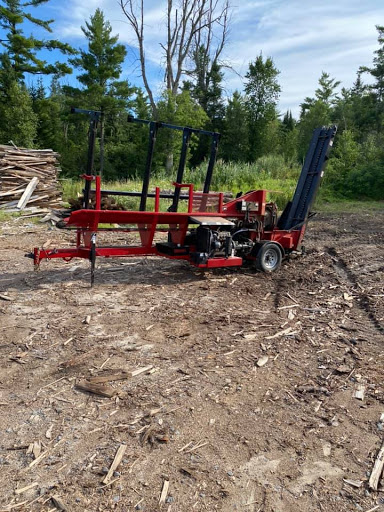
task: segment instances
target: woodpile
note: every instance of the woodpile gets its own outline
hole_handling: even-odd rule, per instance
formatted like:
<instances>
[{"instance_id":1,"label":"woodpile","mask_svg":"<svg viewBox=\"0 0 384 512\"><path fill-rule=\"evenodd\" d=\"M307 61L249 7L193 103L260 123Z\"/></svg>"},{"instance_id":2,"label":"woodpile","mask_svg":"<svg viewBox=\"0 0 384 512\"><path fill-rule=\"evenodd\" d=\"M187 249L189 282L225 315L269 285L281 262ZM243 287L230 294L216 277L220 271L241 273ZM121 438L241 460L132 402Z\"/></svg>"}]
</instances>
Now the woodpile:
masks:
<instances>
[{"instance_id":1,"label":"woodpile","mask_svg":"<svg viewBox=\"0 0 384 512\"><path fill-rule=\"evenodd\" d=\"M0 145L0 211L17 212L22 210L35 211L39 209L56 208L62 206L61 191L57 178L59 169L58 154L49 149L37 150Z\"/></svg>"},{"instance_id":2,"label":"woodpile","mask_svg":"<svg viewBox=\"0 0 384 512\"><path fill-rule=\"evenodd\" d=\"M101 210L115 210L126 211L126 208L113 197L111 197L106 194L101 194ZM84 199L84 195L80 195L76 198L69 198L68 202L70 205L70 210L73 211L79 210L83 208ZM89 209L95 209L96 205L95 200L95 195L94 190L91 190L90 198L89 203Z\"/></svg>"}]
</instances>

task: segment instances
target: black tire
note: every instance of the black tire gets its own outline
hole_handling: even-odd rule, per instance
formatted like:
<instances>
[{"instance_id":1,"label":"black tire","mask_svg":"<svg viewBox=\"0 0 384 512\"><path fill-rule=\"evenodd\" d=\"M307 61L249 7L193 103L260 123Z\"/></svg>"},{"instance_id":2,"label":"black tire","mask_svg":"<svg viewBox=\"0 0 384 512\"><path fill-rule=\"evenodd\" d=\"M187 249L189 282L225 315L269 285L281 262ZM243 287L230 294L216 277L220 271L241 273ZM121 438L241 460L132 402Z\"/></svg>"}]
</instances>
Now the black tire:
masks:
<instances>
[{"instance_id":1,"label":"black tire","mask_svg":"<svg viewBox=\"0 0 384 512\"><path fill-rule=\"evenodd\" d=\"M268 273L273 272L279 269L281 265L282 261L282 253L280 248L276 243L268 243L262 244L258 251L256 255L255 266L258 271L266 272Z\"/></svg>"}]
</instances>

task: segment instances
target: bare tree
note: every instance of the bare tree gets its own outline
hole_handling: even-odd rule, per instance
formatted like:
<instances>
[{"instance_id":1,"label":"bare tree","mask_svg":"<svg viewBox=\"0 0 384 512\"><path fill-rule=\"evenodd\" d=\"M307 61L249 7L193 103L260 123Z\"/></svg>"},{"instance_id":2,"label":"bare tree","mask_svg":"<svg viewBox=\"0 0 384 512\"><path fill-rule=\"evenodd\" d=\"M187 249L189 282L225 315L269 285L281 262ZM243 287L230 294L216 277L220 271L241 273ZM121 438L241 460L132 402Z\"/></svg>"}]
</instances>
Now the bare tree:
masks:
<instances>
[{"instance_id":1,"label":"bare tree","mask_svg":"<svg viewBox=\"0 0 384 512\"><path fill-rule=\"evenodd\" d=\"M165 62L165 78L166 88L175 96L178 92L182 76L188 72L189 61L194 49L203 46L210 61L217 63L226 43L228 33L229 11L229 0L176 0L167 0L166 15L166 41L159 43L164 52ZM154 116L156 114L156 105L153 93L148 81L146 66L146 61L144 41L144 0L118 0L123 12L134 31L138 44L140 66L141 74Z\"/></svg>"},{"instance_id":2,"label":"bare tree","mask_svg":"<svg viewBox=\"0 0 384 512\"><path fill-rule=\"evenodd\" d=\"M193 69L187 70L187 74L195 79L199 88L203 91L207 91L209 87L209 83L213 68L224 66L220 61L220 57L227 41L230 16L230 11L229 0L224 2L220 17L215 19L215 10L218 3L213 0L209 0L210 7L208 13L205 27L195 33L191 47L191 58L195 66Z\"/></svg>"}]
</instances>

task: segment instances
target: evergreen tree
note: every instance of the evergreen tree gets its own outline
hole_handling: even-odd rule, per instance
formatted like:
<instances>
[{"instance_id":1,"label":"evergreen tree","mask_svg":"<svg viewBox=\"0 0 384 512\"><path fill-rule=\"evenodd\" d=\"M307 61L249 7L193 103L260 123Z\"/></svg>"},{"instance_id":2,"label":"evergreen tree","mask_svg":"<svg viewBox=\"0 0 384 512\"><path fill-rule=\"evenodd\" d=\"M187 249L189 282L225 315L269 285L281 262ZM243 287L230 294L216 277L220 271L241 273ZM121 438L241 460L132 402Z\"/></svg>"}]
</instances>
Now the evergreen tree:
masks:
<instances>
[{"instance_id":1,"label":"evergreen tree","mask_svg":"<svg viewBox=\"0 0 384 512\"><path fill-rule=\"evenodd\" d=\"M221 67L217 61L212 62L203 45L201 45L193 51L193 55L194 69L186 73L193 78L193 80L184 82L183 89L189 91L193 99L197 100L199 104L207 114L210 120L210 128L213 129L219 125L224 116L224 104L222 96L223 89L222 86L223 74Z\"/></svg>"},{"instance_id":2,"label":"evergreen tree","mask_svg":"<svg viewBox=\"0 0 384 512\"><path fill-rule=\"evenodd\" d=\"M315 98L306 98L301 105L301 112L299 125L298 142L298 155L301 160L305 157L314 129L322 125L330 125L333 121L333 107L338 101L336 90L341 83L330 77L329 74L323 71L318 82L319 86L315 92Z\"/></svg>"},{"instance_id":3,"label":"evergreen tree","mask_svg":"<svg viewBox=\"0 0 384 512\"><path fill-rule=\"evenodd\" d=\"M38 119L37 130L36 145L40 148L50 148L61 153L64 151L63 136L62 103L59 93L52 93L47 97L43 81L39 78L36 86L32 86L29 91L31 96L33 109Z\"/></svg>"},{"instance_id":4,"label":"evergreen tree","mask_svg":"<svg viewBox=\"0 0 384 512\"><path fill-rule=\"evenodd\" d=\"M374 80L374 83L369 87L374 96L376 107L376 129L380 132L384 130L384 26L377 25L376 28L378 32L378 41L380 45L379 49L374 52L373 67L371 68L363 67L359 68L361 73L365 72L370 74Z\"/></svg>"},{"instance_id":5,"label":"evergreen tree","mask_svg":"<svg viewBox=\"0 0 384 512\"><path fill-rule=\"evenodd\" d=\"M6 84L6 90L4 94L3 84L0 83L0 87L2 98L0 104L0 117L1 121L0 130L0 139L3 143L7 143L12 140L18 146L33 147L36 136L38 118L33 110L32 104L32 100L24 84L20 84L14 79L10 84Z\"/></svg>"},{"instance_id":6,"label":"evergreen tree","mask_svg":"<svg viewBox=\"0 0 384 512\"><path fill-rule=\"evenodd\" d=\"M118 179L135 179L142 175L144 168L147 153L148 141L148 125L127 122L127 114L122 111L111 118L109 129L111 130L106 147L105 172L109 178ZM151 111L149 103L142 90L138 89L135 96L130 103L130 113L135 117L142 119L147 119L151 117Z\"/></svg>"},{"instance_id":7,"label":"evergreen tree","mask_svg":"<svg viewBox=\"0 0 384 512\"><path fill-rule=\"evenodd\" d=\"M132 94L134 89L130 87L127 81L119 81L122 70L122 65L126 55L126 49L124 45L118 43L118 35L112 35L112 28L109 22L105 18L102 9L97 9L95 13L85 25L82 30L88 41L88 50L81 50L79 57L72 59L71 63L77 68L83 71L77 78L84 88L80 93L72 88L66 88L66 93L81 97L83 106L99 110L102 112L100 127L100 174L103 174L106 119L106 115L112 116L125 109L129 106L128 99Z\"/></svg>"},{"instance_id":8,"label":"evergreen tree","mask_svg":"<svg viewBox=\"0 0 384 512\"><path fill-rule=\"evenodd\" d=\"M248 157L249 150L248 141L248 135L247 110L245 100L239 92L235 91L226 108L225 119L223 134L223 139L221 143L221 153L225 160L231 160L237 162L246 162Z\"/></svg>"},{"instance_id":9,"label":"evergreen tree","mask_svg":"<svg viewBox=\"0 0 384 512\"><path fill-rule=\"evenodd\" d=\"M284 158L285 162L290 164L294 163L297 159L297 133L296 122L292 115L292 113L289 109L285 114L279 128L279 141L280 151Z\"/></svg>"},{"instance_id":10,"label":"evergreen tree","mask_svg":"<svg viewBox=\"0 0 384 512\"><path fill-rule=\"evenodd\" d=\"M33 35L28 36L24 36L23 25L26 21L51 33L53 20L44 21L33 16L27 10L28 7L37 7L50 0L30 0L26 2L19 0L1 0L4 5L0 6L0 26L5 32L5 38L1 39L0 43L4 48L4 52L8 57L18 80L22 80L25 73L40 74L66 74L71 72L71 68L65 63L58 62L49 65L46 61L39 58L38 54L40 50L58 50L66 55L74 53L74 50L67 44L57 40L44 40L35 38Z\"/></svg>"},{"instance_id":11,"label":"evergreen tree","mask_svg":"<svg viewBox=\"0 0 384 512\"><path fill-rule=\"evenodd\" d=\"M274 122L277 118L277 103L281 90L280 86L277 79L280 72L276 68L270 56L264 60L261 54L256 58L254 63L250 62L249 69L246 75L246 82L245 87L248 115L249 137L249 160L253 161L268 151L269 142L268 139L269 124Z\"/></svg>"},{"instance_id":12,"label":"evergreen tree","mask_svg":"<svg viewBox=\"0 0 384 512\"><path fill-rule=\"evenodd\" d=\"M331 78L329 74L323 71L319 80L319 87L316 89L315 94L316 99L328 105L334 104L336 99L336 90L341 82Z\"/></svg>"}]
</instances>

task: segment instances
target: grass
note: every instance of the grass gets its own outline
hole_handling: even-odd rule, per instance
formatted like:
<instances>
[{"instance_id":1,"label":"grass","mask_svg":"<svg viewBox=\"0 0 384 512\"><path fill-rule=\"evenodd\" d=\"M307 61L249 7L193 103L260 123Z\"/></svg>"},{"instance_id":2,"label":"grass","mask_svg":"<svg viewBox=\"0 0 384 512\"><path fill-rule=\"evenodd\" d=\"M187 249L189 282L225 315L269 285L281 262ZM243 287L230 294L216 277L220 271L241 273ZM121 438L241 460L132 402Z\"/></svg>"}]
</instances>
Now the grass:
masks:
<instances>
[{"instance_id":1,"label":"grass","mask_svg":"<svg viewBox=\"0 0 384 512\"><path fill-rule=\"evenodd\" d=\"M239 192L245 193L250 190L265 189L269 191L268 199L277 203L279 210L283 209L287 203L293 196L301 169L297 164L287 165L282 157L278 155L268 155L251 164L245 163L226 163L219 160L216 165L213 175L211 191L231 192L234 196ZM314 208L317 211L322 211L331 213L351 212L384 209L383 202L349 200L337 198L329 187L325 186L320 189ZM103 182L102 189L121 191L141 191L142 184L141 178L116 181ZM202 190L208 164L203 164L196 169L187 168L183 181L187 183L193 183L196 190ZM154 173L150 183L150 191L154 191L154 186L159 186L162 191L173 191L172 181L175 177L176 171L173 176L166 175L165 171ZM64 202L82 193L83 181L66 180L62 180ZM139 203L139 198L116 197L116 201L131 210L138 209ZM166 210L171 201L161 200L160 205L160 210ZM148 199L148 210L153 209L154 199ZM186 206L185 202L180 202L180 211Z\"/></svg>"},{"instance_id":2,"label":"grass","mask_svg":"<svg viewBox=\"0 0 384 512\"><path fill-rule=\"evenodd\" d=\"M8 213L1 210L0 211L0 222L5 222L10 220L13 218L21 217L19 213Z\"/></svg>"},{"instance_id":3,"label":"grass","mask_svg":"<svg viewBox=\"0 0 384 512\"><path fill-rule=\"evenodd\" d=\"M270 191L269 199L276 202L281 209L291 198L295 189L300 170L298 166L293 168L287 167L281 157L267 156L252 164L235 164L218 161L215 168L211 185L211 191L231 192L234 196L239 192L245 193L250 190L265 189ZM141 191L142 184L140 179L129 179L103 183L102 189L121 191ZM207 168L206 163L195 169L186 169L183 181L187 183L193 183L196 190L202 190ZM154 191L154 186L159 186L162 191L173 191L172 181L174 177L167 176L164 172L158 172L151 178L150 190ZM83 186L83 181L63 180L63 197L65 202L81 193ZM134 208L139 202L137 198L120 198L116 199L130 209ZM148 207L151 208L151 201L148 199ZM162 209L166 202L160 204Z\"/></svg>"},{"instance_id":4,"label":"grass","mask_svg":"<svg viewBox=\"0 0 384 512\"><path fill-rule=\"evenodd\" d=\"M384 201L362 200L337 199L333 198L332 201L325 200L320 197L315 204L315 210L326 213L333 213L337 214L346 213L358 213L360 212L369 213L377 211L384 211Z\"/></svg>"}]
</instances>

